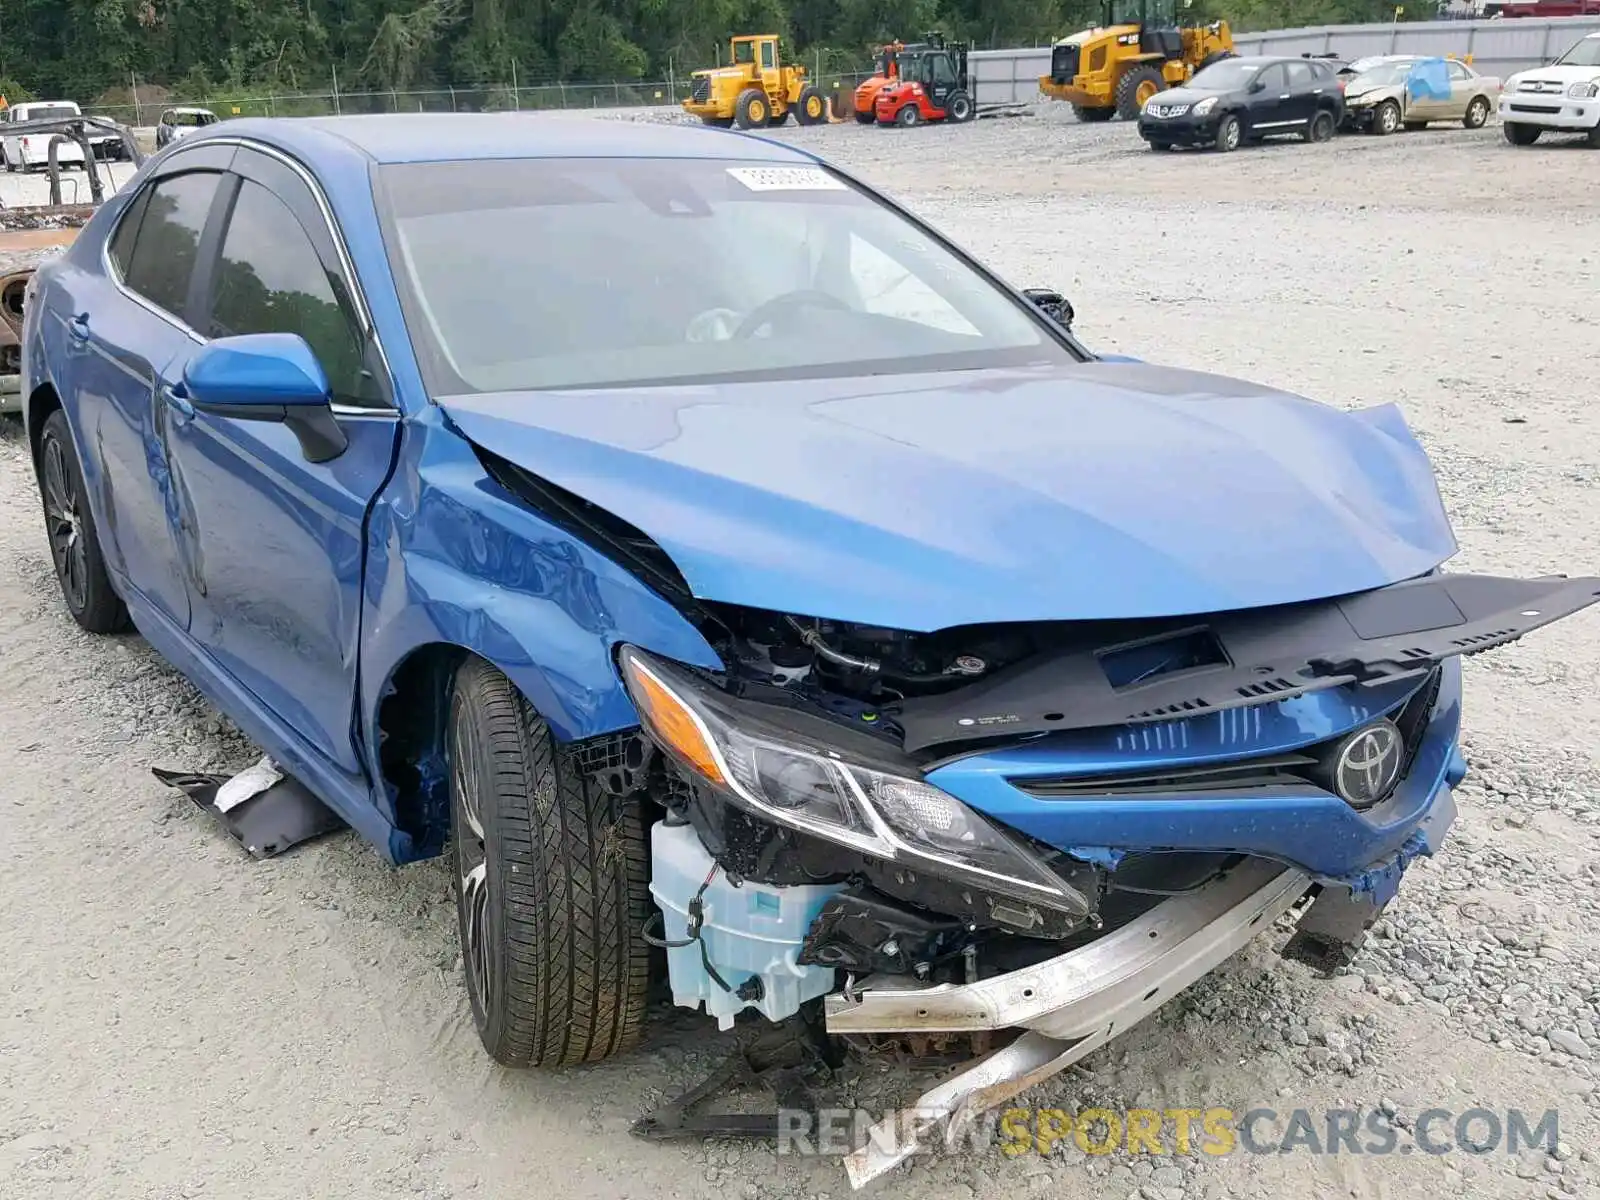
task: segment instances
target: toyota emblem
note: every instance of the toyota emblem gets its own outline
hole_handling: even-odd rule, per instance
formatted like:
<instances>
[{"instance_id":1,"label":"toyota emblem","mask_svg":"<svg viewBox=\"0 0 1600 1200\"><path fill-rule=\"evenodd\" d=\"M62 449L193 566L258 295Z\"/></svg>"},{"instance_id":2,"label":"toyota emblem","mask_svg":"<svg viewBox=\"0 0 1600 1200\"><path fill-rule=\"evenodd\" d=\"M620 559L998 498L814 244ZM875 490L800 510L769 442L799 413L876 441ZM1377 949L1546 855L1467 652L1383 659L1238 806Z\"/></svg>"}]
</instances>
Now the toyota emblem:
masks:
<instances>
[{"instance_id":1,"label":"toyota emblem","mask_svg":"<svg viewBox=\"0 0 1600 1200\"><path fill-rule=\"evenodd\" d=\"M1355 808L1365 808L1383 799L1399 780L1404 758L1403 738L1398 726L1385 718L1355 731L1342 744L1335 759L1333 777L1337 794Z\"/></svg>"}]
</instances>

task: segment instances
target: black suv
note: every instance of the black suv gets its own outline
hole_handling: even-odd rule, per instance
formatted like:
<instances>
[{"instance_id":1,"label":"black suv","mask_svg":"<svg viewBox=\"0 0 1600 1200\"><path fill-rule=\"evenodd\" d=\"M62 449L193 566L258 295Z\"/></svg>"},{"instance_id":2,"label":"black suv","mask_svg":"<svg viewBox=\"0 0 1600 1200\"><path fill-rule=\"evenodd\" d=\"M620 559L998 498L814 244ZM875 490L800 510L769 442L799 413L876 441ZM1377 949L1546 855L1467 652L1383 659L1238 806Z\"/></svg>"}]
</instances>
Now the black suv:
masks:
<instances>
[{"instance_id":1,"label":"black suv","mask_svg":"<svg viewBox=\"0 0 1600 1200\"><path fill-rule=\"evenodd\" d=\"M1231 57L1201 69L1182 87L1159 92L1146 103L1139 116L1139 133L1154 150L1167 150L1177 145L1211 147L1230 152L1244 142L1280 134L1297 134L1306 141L1323 142L1333 137L1343 117L1345 105L1336 63L1305 57Z\"/></svg>"}]
</instances>

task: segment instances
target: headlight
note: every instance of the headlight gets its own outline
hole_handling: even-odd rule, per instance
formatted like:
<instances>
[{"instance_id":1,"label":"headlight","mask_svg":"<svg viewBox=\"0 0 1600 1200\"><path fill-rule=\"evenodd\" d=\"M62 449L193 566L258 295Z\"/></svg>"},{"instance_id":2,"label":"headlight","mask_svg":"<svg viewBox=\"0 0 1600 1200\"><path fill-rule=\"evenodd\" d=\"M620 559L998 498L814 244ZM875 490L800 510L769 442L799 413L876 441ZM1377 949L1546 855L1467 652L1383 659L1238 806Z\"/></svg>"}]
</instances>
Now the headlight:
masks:
<instances>
[{"instance_id":1,"label":"headlight","mask_svg":"<svg viewBox=\"0 0 1600 1200\"><path fill-rule=\"evenodd\" d=\"M733 802L767 819L883 859L926 867L932 874L960 880L1081 917L1090 911L1086 898L1062 881L1014 837L950 795L920 780L843 757L837 750L743 714L681 670L633 648L623 647L620 658L625 683L647 734L683 768Z\"/></svg>"},{"instance_id":2,"label":"headlight","mask_svg":"<svg viewBox=\"0 0 1600 1200\"><path fill-rule=\"evenodd\" d=\"M1214 109L1218 101L1218 97L1210 97L1201 100L1194 105L1191 110L1192 115L1199 117L1204 116Z\"/></svg>"},{"instance_id":3,"label":"headlight","mask_svg":"<svg viewBox=\"0 0 1600 1200\"><path fill-rule=\"evenodd\" d=\"M1591 99L1600 94L1600 82L1591 81L1576 83L1570 86L1567 93L1569 98L1578 99Z\"/></svg>"}]
</instances>

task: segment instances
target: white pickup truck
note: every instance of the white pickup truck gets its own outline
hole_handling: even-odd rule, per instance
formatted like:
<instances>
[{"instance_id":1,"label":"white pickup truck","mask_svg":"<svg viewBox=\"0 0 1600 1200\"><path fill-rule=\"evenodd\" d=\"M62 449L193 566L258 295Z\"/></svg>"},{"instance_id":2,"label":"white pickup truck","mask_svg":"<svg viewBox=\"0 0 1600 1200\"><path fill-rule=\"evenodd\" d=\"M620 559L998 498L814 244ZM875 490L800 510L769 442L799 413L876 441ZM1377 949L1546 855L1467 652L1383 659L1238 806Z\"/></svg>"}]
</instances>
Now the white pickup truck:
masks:
<instances>
[{"instance_id":1,"label":"white pickup truck","mask_svg":"<svg viewBox=\"0 0 1600 1200\"><path fill-rule=\"evenodd\" d=\"M48 168L50 142L54 134L48 132L16 133L12 127L23 122L48 119L64 119L82 115L78 105L71 101L32 101L14 104L0 112L0 149L7 172L41 170ZM84 155L81 147L70 141L61 143L57 151L57 162L62 167L84 167Z\"/></svg>"},{"instance_id":2,"label":"white pickup truck","mask_svg":"<svg viewBox=\"0 0 1600 1200\"><path fill-rule=\"evenodd\" d=\"M1600 30L1584 37L1551 64L1515 74L1505 84L1498 106L1506 139L1515 146L1531 146L1547 131L1586 134L1589 146L1600 148Z\"/></svg>"}]
</instances>

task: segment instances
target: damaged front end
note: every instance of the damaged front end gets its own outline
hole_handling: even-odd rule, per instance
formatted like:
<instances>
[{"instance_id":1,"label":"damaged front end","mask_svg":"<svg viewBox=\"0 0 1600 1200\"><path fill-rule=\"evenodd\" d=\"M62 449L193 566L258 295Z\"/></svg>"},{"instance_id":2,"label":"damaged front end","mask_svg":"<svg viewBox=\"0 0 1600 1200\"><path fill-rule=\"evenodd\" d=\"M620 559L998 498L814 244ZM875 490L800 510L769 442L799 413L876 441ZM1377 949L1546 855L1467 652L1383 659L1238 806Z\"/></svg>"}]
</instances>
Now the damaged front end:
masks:
<instances>
[{"instance_id":1,"label":"damaged front end","mask_svg":"<svg viewBox=\"0 0 1600 1200\"><path fill-rule=\"evenodd\" d=\"M826 1031L853 1039L960 1034L1021 1036L923 1098L917 1111L956 1116L995 1103L1071 1063L1154 1010L1298 905L1299 929L1285 951L1330 971L1348 961L1396 889L1408 862L1437 848L1455 814L1450 792L1466 772L1458 747L1461 655L1496 646L1596 601L1600 579L1511 580L1436 574L1335 600L1169 620L1008 624L913 634L705 602L696 609L727 669L695 670L624 645L619 666L648 737L662 752L654 793L667 812L652 834L653 878L675 1002L707 1010L726 1029L746 1007L780 1022L825 996ZM915 1141L882 1129L849 1163L858 1186L913 1152Z\"/></svg>"}]
</instances>

